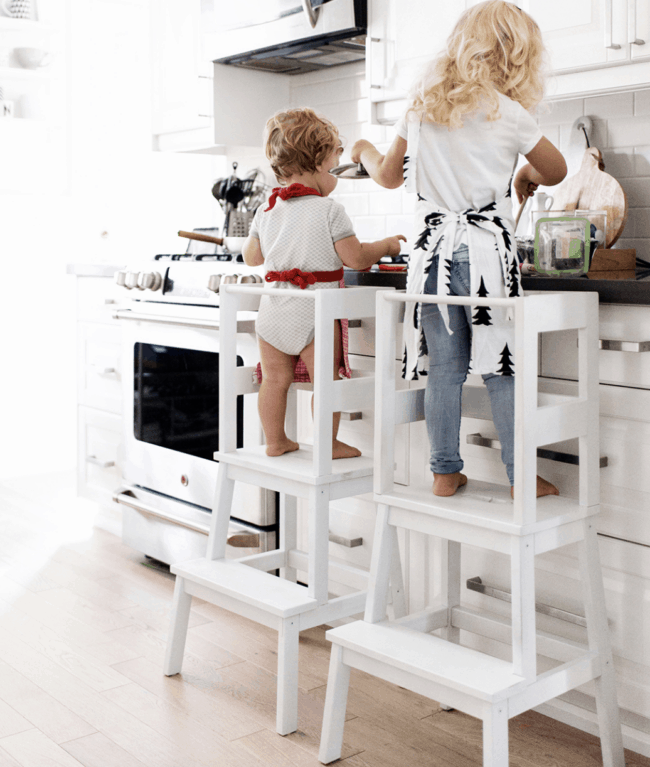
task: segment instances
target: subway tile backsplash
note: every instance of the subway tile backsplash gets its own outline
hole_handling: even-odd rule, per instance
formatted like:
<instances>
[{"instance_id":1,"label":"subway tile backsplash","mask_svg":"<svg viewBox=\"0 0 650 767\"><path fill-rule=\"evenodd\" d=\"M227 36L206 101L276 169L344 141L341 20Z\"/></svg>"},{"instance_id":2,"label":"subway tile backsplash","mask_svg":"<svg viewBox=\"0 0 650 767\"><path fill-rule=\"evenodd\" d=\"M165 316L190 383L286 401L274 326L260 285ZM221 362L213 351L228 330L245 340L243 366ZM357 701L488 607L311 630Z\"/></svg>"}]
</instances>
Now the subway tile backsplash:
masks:
<instances>
[{"instance_id":1,"label":"subway tile backsplash","mask_svg":"<svg viewBox=\"0 0 650 767\"><path fill-rule=\"evenodd\" d=\"M602 151L607 171L619 181L627 195L630 210L628 223L616 247L635 247L639 257L650 261L650 88L639 91L547 103L538 109L538 120L544 133L561 151L566 152L570 138L571 126L576 118L585 115L592 119L591 144ZM394 128L390 126L371 126L368 122L369 106L366 94L364 66L353 64L334 68L323 73L310 73L292 78L291 102L293 106L310 106L330 119L338 126L347 148L342 161L349 161L349 149L358 138L366 138L377 144L380 151L387 149L394 136ZM414 200L402 190L383 190L371 181L340 181L334 196L346 207L360 239L368 240L399 233L409 236Z\"/></svg>"}]
</instances>

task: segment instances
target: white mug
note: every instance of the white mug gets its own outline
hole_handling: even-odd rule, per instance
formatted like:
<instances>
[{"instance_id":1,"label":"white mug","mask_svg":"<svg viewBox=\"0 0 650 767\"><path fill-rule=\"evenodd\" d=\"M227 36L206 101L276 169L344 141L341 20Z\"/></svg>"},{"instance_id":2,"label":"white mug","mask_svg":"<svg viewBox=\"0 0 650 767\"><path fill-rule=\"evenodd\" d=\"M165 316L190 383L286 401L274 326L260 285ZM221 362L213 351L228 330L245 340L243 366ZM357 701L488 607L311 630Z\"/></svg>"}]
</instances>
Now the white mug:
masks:
<instances>
[{"instance_id":1,"label":"white mug","mask_svg":"<svg viewBox=\"0 0 650 767\"><path fill-rule=\"evenodd\" d=\"M37 69L48 65L52 58L52 54L42 49L31 47L19 47L14 50L15 56L22 67L29 69Z\"/></svg>"},{"instance_id":2,"label":"white mug","mask_svg":"<svg viewBox=\"0 0 650 767\"><path fill-rule=\"evenodd\" d=\"M543 192L535 192L535 210L540 211L547 211L551 209L554 201L554 197Z\"/></svg>"}]
</instances>

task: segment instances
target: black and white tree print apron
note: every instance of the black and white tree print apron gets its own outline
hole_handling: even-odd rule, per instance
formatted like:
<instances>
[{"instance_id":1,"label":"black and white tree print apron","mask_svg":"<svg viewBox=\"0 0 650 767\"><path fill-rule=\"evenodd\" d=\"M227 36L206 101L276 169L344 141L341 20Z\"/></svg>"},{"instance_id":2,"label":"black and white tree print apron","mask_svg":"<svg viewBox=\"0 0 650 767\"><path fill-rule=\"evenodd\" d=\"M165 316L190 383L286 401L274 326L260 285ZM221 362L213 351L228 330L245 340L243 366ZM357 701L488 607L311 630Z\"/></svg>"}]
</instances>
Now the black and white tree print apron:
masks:
<instances>
[{"instance_id":1,"label":"black and white tree print apron","mask_svg":"<svg viewBox=\"0 0 650 767\"><path fill-rule=\"evenodd\" d=\"M461 224L467 224L471 296L483 298L491 296L501 298L523 296L520 285L520 274L511 219L512 211L510 187L500 200L491 202L478 210L469 209L459 212L447 210L418 194L416 172L420 127L420 121L408 123L408 153L404 165L405 189L418 195L414 232L417 238L410 256L406 289L408 294L422 294L434 255L438 257L437 294L450 295L450 272L457 228ZM514 327L512 310L502 307L472 307L472 340L469 373L488 374L514 375ZM421 303L409 302L405 304L403 376L407 380L417 379L428 370L428 352L421 322ZM449 333L447 305L438 305Z\"/></svg>"}]
</instances>

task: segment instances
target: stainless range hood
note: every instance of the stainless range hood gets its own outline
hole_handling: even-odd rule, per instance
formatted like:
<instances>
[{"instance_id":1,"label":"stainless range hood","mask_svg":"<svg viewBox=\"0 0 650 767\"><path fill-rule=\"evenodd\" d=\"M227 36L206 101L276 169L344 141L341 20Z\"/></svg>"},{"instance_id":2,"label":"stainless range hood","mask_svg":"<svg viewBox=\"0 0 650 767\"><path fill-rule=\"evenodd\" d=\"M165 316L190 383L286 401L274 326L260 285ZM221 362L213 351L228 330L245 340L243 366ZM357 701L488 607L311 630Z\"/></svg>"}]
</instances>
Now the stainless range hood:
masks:
<instances>
[{"instance_id":1,"label":"stainless range hood","mask_svg":"<svg viewBox=\"0 0 650 767\"><path fill-rule=\"evenodd\" d=\"M203 32L206 37L209 57L217 63L281 74L298 74L364 60L367 25L367 0L234 0L202 0L202 13Z\"/></svg>"}]
</instances>

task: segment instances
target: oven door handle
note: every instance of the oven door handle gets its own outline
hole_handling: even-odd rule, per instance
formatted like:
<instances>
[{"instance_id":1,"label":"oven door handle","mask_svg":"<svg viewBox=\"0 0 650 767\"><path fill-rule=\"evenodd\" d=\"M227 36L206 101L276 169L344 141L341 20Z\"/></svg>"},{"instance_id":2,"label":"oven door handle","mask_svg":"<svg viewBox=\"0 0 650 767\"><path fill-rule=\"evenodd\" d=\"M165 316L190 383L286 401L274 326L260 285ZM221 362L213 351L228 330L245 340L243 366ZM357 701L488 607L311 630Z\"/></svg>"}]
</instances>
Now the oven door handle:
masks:
<instances>
[{"instance_id":1,"label":"oven door handle","mask_svg":"<svg viewBox=\"0 0 650 767\"><path fill-rule=\"evenodd\" d=\"M152 315L144 313L138 313L131 310L117 310L112 315L114 319L123 319L134 321L139 321L162 324L180 327L189 327L197 329L219 330L220 326L219 321L200 320L188 318L179 318L169 317L162 315ZM238 320L237 325L237 333L255 333L255 320Z\"/></svg>"},{"instance_id":2,"label":"oven door handle","mask_svg":"<svg viewBox=\"0 0 650 767\"><path fill-rule=\"evenodd\" d=\"M206 535L208 535L210 530L209 526L189 521L175 515L165 512L163 512L156 508L142 503L135 498L130 490L122 490L114 493L112 498L114 502L127 506L148 515L157 517L172 523Z\"/></svg>"},{"instance_id":3,"label":"oven door handle","mask_svg":"<svg viewBox=\"0 0 650 767\"><path fill-rule=\"evenodd\" d=\"M127 320L148 322L162 324L213 330L219 330L220 325L218 321L198 320L194 320L190 318L178 318L134 312L130 310L118 310L113 313L113 318L119 320L123 319Z\"/></svg>"}]
</instances>

